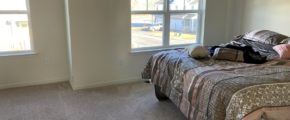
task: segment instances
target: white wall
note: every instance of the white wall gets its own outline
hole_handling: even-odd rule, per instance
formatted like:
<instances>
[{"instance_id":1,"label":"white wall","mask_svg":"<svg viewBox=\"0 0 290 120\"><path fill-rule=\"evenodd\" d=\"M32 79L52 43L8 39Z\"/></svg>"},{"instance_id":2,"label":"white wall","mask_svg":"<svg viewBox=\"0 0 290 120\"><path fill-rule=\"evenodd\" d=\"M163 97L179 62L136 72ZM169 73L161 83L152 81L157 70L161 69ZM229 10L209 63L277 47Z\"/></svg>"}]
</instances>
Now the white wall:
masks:
<instances>
[{"instance_id":1,"label":"white wall","mask_svg":"<svg viewBox=\"0 0 290 120\"><path fill-rule=\"evenodd\" d=\"M74 88L77 89L100 86L133 81L140 81L140 74L149 58L154 52L138 53L130 53L130 0L69 0L70 24L71 30L72 66L72 74L73 78L71 82ZM205 28L204 44L209 45L218 44L229 41L225 39L226 33L225 34L227 15L227 0L207 0L207 4L204 30Z\"/></svg>"},{"instance_id":2,"label":"white wall","mask_svg":"<svg viewBox=\"0 0 290 120\"><path fill-rule=\"evenodd\" d=\"M232 0L206 0L206 4L204 30L204 37L203 41L204 45L218 45L222 43L225 43L229 41L230 40L226 38L227 34L227 28L229 23L228 18L228 8L229 2L227 2Z\"/></svg>"},{"instance_id":3,"label":"white wall","mask_svg":"<svg viewBox=\"0 0 290 120\"><path fill-rule=\"evenodd\" d=\"M40 84L50 83L54 82L67 81L69 76L68 68L67 55L67 49L65 31L65 25L64 8L64 4L62 0L30 0L31 13L33 34L33 38L37 54L34 55L20 56L0 57L0 88L6 88L22 86Z\"/></svg>"},{"instance_id":4,"label":"white wall","mask_svg":"<svg viewBox=\"0 0 290 120\"><path fill-rule=\"evenodd\" d=\"M256 29L266 29L271 30L282 33L286 35L290 35L290 26L289 28L290 17L289 12L290 14L290 1L288 0L242 0L243 2L238 5L243 7L243 8L238 15L243 17L240 23L236 23L241 25L238 27L237 25L234 29L236 30L239 29L241 33Z\"/></svg>"},{"instance_id":5,"label":"white wall","mask_svg":"<svg viewBox=\"0 0 290 120\"><path fill-rule=\"evenodd\" d=\"M228 5L227 12L228 12L226 32L226 36L227 40L232 40L235 36L240 35L243 33L244 33L242 29L243 23L244 4L244 0L228 0Z\"/></svg>"}]
</instances>

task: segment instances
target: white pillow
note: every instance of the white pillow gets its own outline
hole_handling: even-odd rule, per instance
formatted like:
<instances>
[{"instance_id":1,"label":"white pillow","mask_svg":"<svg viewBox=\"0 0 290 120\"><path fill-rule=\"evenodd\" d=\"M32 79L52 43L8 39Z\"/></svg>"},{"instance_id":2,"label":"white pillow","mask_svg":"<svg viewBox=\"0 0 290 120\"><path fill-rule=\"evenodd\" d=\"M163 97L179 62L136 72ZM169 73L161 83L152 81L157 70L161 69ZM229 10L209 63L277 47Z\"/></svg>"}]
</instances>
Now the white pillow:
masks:
<instances>
[{"instance_id":1,"label":"white pillow","mask_svg":"<svg viewBox=\"0 0 290 120\"><path fill-rule=\"evenodd\" d=\"M187 51L190 56L194 58L199 59L208 57L209 53L207 48L203 46L198 44L193 44L195 45L191 45L186 48Z\"/></svg>"}]
</instances>

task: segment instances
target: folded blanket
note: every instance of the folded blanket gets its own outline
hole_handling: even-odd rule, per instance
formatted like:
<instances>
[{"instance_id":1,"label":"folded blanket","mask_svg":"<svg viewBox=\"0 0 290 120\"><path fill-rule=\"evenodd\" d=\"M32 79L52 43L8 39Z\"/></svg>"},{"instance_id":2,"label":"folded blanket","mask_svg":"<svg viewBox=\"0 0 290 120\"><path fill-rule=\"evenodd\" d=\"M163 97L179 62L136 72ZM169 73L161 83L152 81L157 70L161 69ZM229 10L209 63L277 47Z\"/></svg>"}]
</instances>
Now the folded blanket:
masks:
<instances>
[{"instance_id":1,"label":"folded blanket","mask_svg":"<svg viewBox=\"0 0 290 120\"><path fill-rule=\"evenodd\" d=\"M244 53L243 51L229 48L216 48L214 51L214 53L212 57L213 58L219 60L227 60L231 61L244 62Z\"/></svg>"}]
</instances>

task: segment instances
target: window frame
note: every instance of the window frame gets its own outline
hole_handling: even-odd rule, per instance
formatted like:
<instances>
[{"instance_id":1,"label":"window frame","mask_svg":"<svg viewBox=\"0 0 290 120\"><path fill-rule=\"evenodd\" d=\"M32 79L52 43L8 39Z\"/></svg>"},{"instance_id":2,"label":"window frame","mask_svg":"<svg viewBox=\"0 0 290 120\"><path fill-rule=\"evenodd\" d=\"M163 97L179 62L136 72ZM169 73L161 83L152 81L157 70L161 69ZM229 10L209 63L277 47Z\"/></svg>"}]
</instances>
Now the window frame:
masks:
<instances>
[{"instance_id":1,"label":"window frame","mask_svg":"<svg viewBox=\"0 0 290 120\"><path fill-rule=\"evenodd\" d=\"M30 4L30 0L25 0L26 6L26 10L0 10L0 15L2 14L6 14L11 15L16 14L27 15L28 25L29 34L30 40L30 50L26 50L12 51L0 51L0 56L10 56L27 55L36 54L33 40L32 27L31 22L32 24L31 19Z\"/></svg>"},{"instance_id":2,"label":"window frame","mask_svg":"<svg viewBox=\"0 0 290 120\"><path fill-rule=\"evenodd\" d=\"M131 13L130 18L130 23L131 23L132 23L131 19L132 15L145 14L152 14L163 15L163 25L162 42L162 46L152 47L132 48L132 29L130 32L130 42L131 52L153 51L157 51L165 49L171 49L176 48L183 47L187 45L194 44L202 44L203 34L204 14L204 8L205 8L204 4L204 0L199 0L198 7L198 9L196 10L170 10L170 5L169 0L163 0L163 10L136 10L132 10L132 6L130 4L130 9ZM170 18L171 20L170 16L176 14L183 14L186 13L190 13L197 14L198 16L197 31L196 36L196 43L182 44L174 45L170 45ZM130 25L130 29L132 27L131 24ZM147 9L148 9L148 5L147 4Z\"/></svg>"}]
</instances>

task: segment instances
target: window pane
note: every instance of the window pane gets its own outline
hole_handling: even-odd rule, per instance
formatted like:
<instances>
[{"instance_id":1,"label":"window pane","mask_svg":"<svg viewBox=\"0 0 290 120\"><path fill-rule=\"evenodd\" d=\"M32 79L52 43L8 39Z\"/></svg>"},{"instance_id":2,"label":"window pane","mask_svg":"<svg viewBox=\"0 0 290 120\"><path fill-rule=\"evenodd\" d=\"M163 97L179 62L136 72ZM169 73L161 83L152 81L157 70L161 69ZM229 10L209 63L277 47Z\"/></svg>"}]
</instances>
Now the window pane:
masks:
<instances>
[{"instance_id":1,"label":"window pane","mask_svg":"<svg viewBox=\"0 0 290 120\"><path fill-rule=\"evenodd\" d=\"M131 11L139 11L142 10L140 11L144 10L143 11L147 10L147 0L131 0Z\"/></svg>"},{"instance_id":2,"label":"window pane","mask_svg":"<svg viewBox=\"0 0 290 120\"><path fill-rule=\"evenodd\" d=\"M0 0L0 10L27 10L26 4L26 0Z\"/></svg>"},{"instance_id":3,"label":"window pane","mask_svg":"<svg viewBox=\"0 0 290 120\"><path fill-rule=\"evenodd\" d=\"M131 11L158 11L163 10L163 6L164 8L163 4L164 4L163 0L131 0Z\"/></svg>"},{"instance_id":4,"label":"window pane","mask_svg":"<svg viewBox=\"0 0 290 120\"><path fill-rule=\"evenodd\" d=\"M170 2L170 10L198 10L198 5L199 7L198 1L200 0L169 0Z\"/></svg>"},{"instance_id":5,"label":"window pane","mask_svg":"<svg viewBox=\"0 0 290 120\"><path fill-rule=\"evenodd\" d=\"M163 40L162 42L163 30L163 15L145 14L141 14L143 15L132 15L131 22L131 32L132 30L131 39L131 47L134 48L153 47L162 46Z\"/></svg>"},{"instance_id":6,"label":"window pane","mask_svg":"<svg viewBox=\"0 0 290 120\"><path fill-rule=\"evenodd\" d=\"M164 8L163 4L164 4L163 0L148 0L148 10L157 10L158 11L163 10L163 6Z\"/></svg>"},{"instance_id":7,"label":"window pane","mask_svg":"<svg viewBox=\"0 0 290 120\"><path fill-rule=\"evenodd\" d=\"M0 52L9 51L14 51L29 50L31 49L30 42L29 27L28 23L28 19L27 15L23 14L15 14L11 15L7 14L1 14L0 17Z\"/></svg>"},{"instance_id":8,"label":"window pane","mask_svg":"<svg viewBox=\"0 0 290 120\"><path fill-rule=\"evenodd\" d=\"M172 14L170 18L170 45L177 45L182 44L195 43L197 42L196 39L198 24L198 15L195 13L190 13L186 14Z\"/></svg>"}]
</instances>

